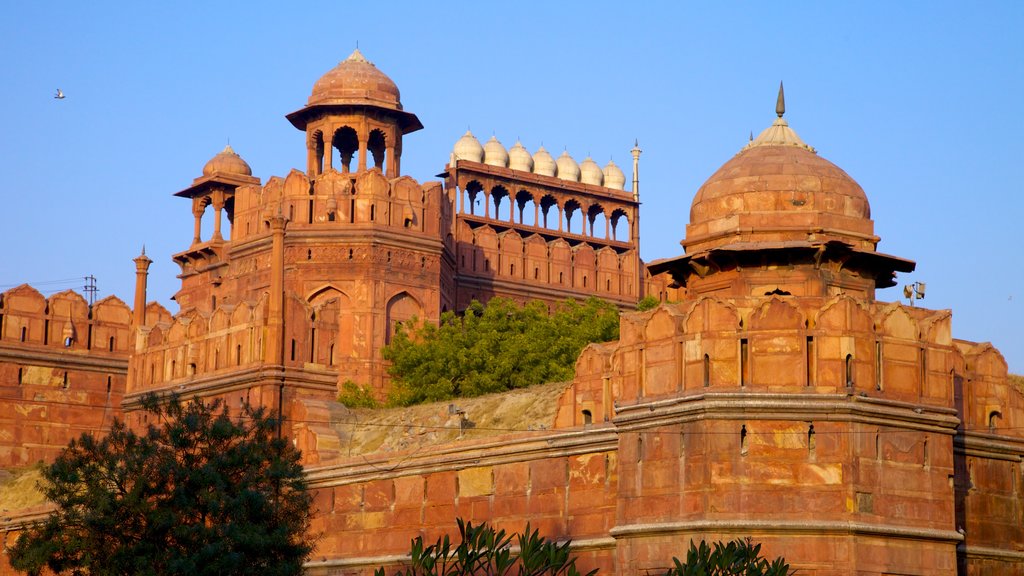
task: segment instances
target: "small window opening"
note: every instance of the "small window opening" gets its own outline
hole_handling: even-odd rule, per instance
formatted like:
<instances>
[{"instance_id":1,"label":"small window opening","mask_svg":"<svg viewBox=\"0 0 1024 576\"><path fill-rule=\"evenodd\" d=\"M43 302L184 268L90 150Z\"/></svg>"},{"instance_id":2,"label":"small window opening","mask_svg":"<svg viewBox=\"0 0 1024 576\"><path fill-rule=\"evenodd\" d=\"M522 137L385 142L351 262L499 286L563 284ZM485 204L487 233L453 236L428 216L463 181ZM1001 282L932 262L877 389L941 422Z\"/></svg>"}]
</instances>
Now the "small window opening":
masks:
<instances>
[{"instance_id":1,"label":"small window opening","mask_svg":"<svg viewBox=\"0 0 1024 576\"><path fill-rule=\"evenodd\" d=\"M390 264L392 260L392 256L390 251L387 251L386 256L388 264L389 262Z\"/></svg>"},{"instance_id":2,"label":"small window opening","mask_svg":"<svg viewBox=\"0 0 1024 576\"><path fill-rule=\"evenodd\" d=\"M188 366L188 374L189 376L193 376L195 375L197 371L197 367L196 363L189 363Z\"/></svg>"},{"instance_id":3,"label":"small window opening","mask_svg":"<svg viewBox=\"0 0 1024 576\"><path fill-rule=\"evenodd\" d=\"M18 369L17 378L17 382L19 385L23 384L23 368L19 367Z\"/></svg>"},{"instance_id":4,"label":"small window opening","mask_svg":"<svg viewBox=\"0 0 1024 576\"><path fill-rule=\"evenodd\" d=\"M930 463L929 442L927 436L923 443L923 466L926 468L930 467Z\"/></svg>"},{"instance_id":5,"label":"small window opening","mask_svg":"<svg viewBox=\"0 0 1024 576\"><path fill-rule=\"evenodd\" d=\"M562 284L563 282L563 273L561 272L559 272L558 280L559 284Z\"/></svg>"},{"instance_id":6,"label":"small window opening","mask_svg":"<svg viewBox=\"0 0 1024 576\"><path fill-rule=\"evenodd\" d=\"M489 259L485 258L484 261L484 271L487 272L489 271Z\"/></svg>"},{"instance_id":7,"label":"small window opening","mask_svg":"<svg viewBox=\"0 0 1024 576\"><path fill-rule=\"evenodd\" d=\"M710 383L710 374L711 370L710 363L710 359L708 354L704 354L703 359L703 387L709 387Z\"/></svg>"},{"instance_id":8,"label":"small window opening","mask_svg":"<svg viewBox=\"0 0 1024 576\"><path fill-rule=\"evenodd\" d=\"M745 386L750 383L749 345L748 340L745 338L740 340L740 368L741 378L740 385Z\"/></svg>"},{"instance_id":9,"label":"small window opening","mask_svg":"<svg viewBox=\"0 0 1024 576\"><path fill-rule=\"evenodd\" d=\"M73 338L69 336L65 338L63 344L65 348L69 348L71 347L73 342Z\"/></svg>"},{"instance_id":10,"label":"small window opening","mask_svg":"<svg viewBox=\"0 0 1024 576\"><path fill-rule=\"evenodd\" d=\"M49 328L50 322L47 318L44 322L44 333L43 344L48 346L49 340Z\"/></svg>"},{"instance_id":11,"label":"small window opening","mask_svg":"<svg viewBox=\"0 0 1024 576\"><path fill-rule=\"evenodd\" d=\"M353 259L353 249L349 249L348 252L348 258L349 260Z\"/></svg>"},{"instance_id":12,"label":"small window opening","mask_svg":"<svg viewBox=\"0 0 1024 576\"><path fill-rule=\"evenodd\" d=\"M583 410L582 413L584 426L588 426L592 424L592 414L590 410Z\"/></svg>"},{"instance_id":13,"label":"small window opening","mask_svg":"<svg viewBox=\"0 0 1024 576\"><path fill-rule=\"evenodd\" d=\"M242 348L240 344L236 345L236 349L235 360L236 365L241 365L241 352Z\"/></svg>"},{"instance_id":14,"label":"small window opening","mask_svg":"<svg viewBox=\"0 0 1024 576\"><path fill-rule=\"evenodd\" d=\"M336 217L334 212L330 212L329 214L328 212L328 221L333 222L334 222Z\"/></svg>"},{"instance_id":15,"label":"small window opening","mask_svg":"<svg viewBox=\"0 0 1024 576\"><path fill-rule=\"evenodd\" d=\"M923 391L927 384L928 365L927 358L927 349L924 347L920 347L920 385Z\"/></svg>"},{"instance_id":16,"label":"small window opening","mask_svg":"<svg viewBox=\"0 0 1024 576\"><path fill-rule=\"evenodd\" d=\"M742 424L740 434L740 452L741 456L747 455L748 451L748 433L745 425Z\"/></svg>"},{"instance_id":17,"label":"small window opening","mask_svg":"<svg viewBox=\"0 0 1024 576\"><path fill-rule=\"evenodd\" d=\"M27 340L27 327L22 327L21 330L20 341L22 342L26 342Z\"/></svg>"},{"instance_id":18,"label":"small window opening","mask_svg":"<svg viewBox=\"0 0 1024 576\"><path fill-rule=\"evenodd\" d=\"M847 354L845 358L845 376L846 386L852 388L854 384L853 358L851 354Z\"/></svg>"},{"instance_id":19,"label":"small window opening","mask_svg":"<svg viewBox=\"0 0 1024 576\"><path fill-rule=\"evenodd\" d=\"M62 386L65 390L69 388L69 378L68 373L69 372L65 371L63 373L63 377Z\"/></svg>"},{"instance_id":20,"label":"small window opening","mask_svg":"<svg viewBox=\"0 0 1024 576\"><path fill-rule=\"evenodd\" d=\"M111 391L112 385L112 377L108 375L107 377L106 384L106 393L109 395Z\"/></svg>"},{"instance_id":21,"label":"small window opening","mask_svg":"<svg viewBox=\"0 0 1024 576\"><path fill-rule=\"evenodd\" d=\"M584 275L583 278L583 287L586 288L588 279L586 275Z\"/></svg>"},{"instance_id":22,"label":"small window opening","mask_svg":"<svg viewBox=\"0 0 1024 576\"><path fill-rule=\"evenodd\" d=\"M375 205L371 205L370 208L370 222L375 221Z\"/></svg>"},{"instance_id":23,"label":"small window opening","mask_svg":"<svg viewBox=\"0 0 1024 576\"><path fill-rule=\"evenodd\" d=\"M988 416L988 425L990 432L995 433L1001 414L999 411L991 411Z\"/></svg>"},{"instance_id":24,"label":"small window opening","mask_svg":"<svg viewBox=\"0 0 1024 576\"><path fill-rule=\"evenodd\" d=\"M311 199L309 200L308 201L308 223L311 224L313 223L314 203L315 202Z\"/></svg>"},{"instance_id":25,"label":"small window opening","mask_svg":"<svg viewBox=\"0 0 1024 576\"><path fill-rule=\"evenodd\" d=\"M611 281L610 279L606 279L606 291L611 291Z\"/></svg>"},{"instance_id":26,"label":"small window opening","mask_svg":"<svg viewBox=\"0 0 1024 576\"><path fill-rule=\"evenodd\" d=\"M291 346L290 357L292 361L296 361L296 340L292 338L291 342Z\"/></svg>"},{"instance_id":27,"label":"small window opening","mask_svg":"<svg viewBox=\"0 0 1024 576\"><path fill-rule=\"evenodd\" d=\"M307 260L311 260L312 258L312 251L311 249L307 249Z\"/></svg>"},{"instance_id":28,"label":"small window opening","mask_svg":"<svg viewBox=\"0 0 1024 576\"><path fill-rule=\"evenodd\" d=\"M310 332L310 342L309 355L310 361L315 363L317 361L316 354L316 329L311 327Z\"/></svg>"},{"instance_id":29,"label":"small window opening","mask_svg":"<svg viewBox=\"0 0 1024 576\"><path fill-rule=\"evenodd\" d=\"M510 264L510 275L513 275L514 277L515 271L515 264L513 263L514 264Z\"/></svg>"},{"instance_id":30,"label":"small window opening","mask_svg":"<svg viewBox=\"0 0 1024 576\"><path fill-rule=\"evenodd\" d=\"M334 364L334 344L332 343L329 348L328 363L329 365L333 366Z\"/></svg>"},{"instance_id":31,"label":"small window opening","mask_svg":"<svg viewBox=\"0 0 1024 576\"><path fill-rule=\"evenodd\" d=\"M115 337L111 336L108 341L108 351L114 351L115 345Z\"/></svg>"},{"instance_id":32,"label":"small window opening","mask_svg":"<svg viewBox=\"0 0 1024 576\"><path fill-rule=\"evenodd\" d=\"M534 279L539 279L539 268L537 267L535 267L534 274Z\"/></svg>"},{"instance_id":33,"label":"small window opening","mask_svg":"<svg viewBox=\"0 0 1024 576\"><path fill-rule=\"evenodd\" d=\"M875 370L876 390L883 390L883 350L881 341L875 341Z\"/></svg>"},{"instance_id":34,"label":"small window opening","mask_svg":"<svg viewBox=\"0 0 1024 576\"><path fill-rule=\"evenodd\" d=\"M89 324L87 328L87 341L86 348L90 350L92 349L92 331L93 333L92 327L93 329L92 324Z\"/></svg>"},{"instance_id":35,"label":"small window opening","mask_svg":"<svg viewBox=\"0 0 1024 576\"><path fill-rule=\"evenodd\" d=\"M807 435L808 443L808 447L809 453L814 454L816 446L815 435L815 429L813 424L810 424L808 430L808 437Z\"/></svg>"},{"instance_id":36,"label":"small window opening","mask_svg":"<svg viewBox=\"0 0 1024 576\"><path fill-rule=\"evenodd\" d=\"M806 336L805 359L805 371L806 385L809 386L813 385L814 381L814 341L813 336Z\"/></svg>"}]
</instances>

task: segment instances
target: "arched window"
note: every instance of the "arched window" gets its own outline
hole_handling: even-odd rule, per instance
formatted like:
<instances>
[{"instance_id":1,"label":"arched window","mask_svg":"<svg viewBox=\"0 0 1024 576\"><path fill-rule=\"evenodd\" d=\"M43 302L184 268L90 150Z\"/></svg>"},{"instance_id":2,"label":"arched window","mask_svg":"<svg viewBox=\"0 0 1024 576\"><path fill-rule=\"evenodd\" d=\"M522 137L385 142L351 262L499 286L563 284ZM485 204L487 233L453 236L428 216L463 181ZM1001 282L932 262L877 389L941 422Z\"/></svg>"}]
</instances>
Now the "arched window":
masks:
<instances>
[{"instance_id":1,"label":"arched window","mask_svg":"<svg viewBox=\"0 0 1024 576\"><path fill-rule=\"evenodd\" d=\"M384 133L378 129L374 129L370 134L367 144L367 148L372 156L374 167L380 169L382 172L385 171L386 161L386 141Z\"/></svg>"},{"instance_id":2,"label":"arched window","mask_svg":"<svg viewBox=\"0 0 1024 576\"><path fill-rule=\"evenodd\" d=\"M341 172L346 173L351 171L351 163L353 158L359 147L357 134L355 130L348 126L344 126L336 131L333 137L332 146L339 152L341 164Z\"/></svg>"},{"instance_id":3,"label":"arched window","mask_svg":"<svg viewBox=\"0 0 1024 576\"><path fill-rule=\"evenodd\" d=\"M851 354L847 354L845 358L845 382L847 387L854 387L854 381L853 358Z\"/></svg>"}]
</instances>

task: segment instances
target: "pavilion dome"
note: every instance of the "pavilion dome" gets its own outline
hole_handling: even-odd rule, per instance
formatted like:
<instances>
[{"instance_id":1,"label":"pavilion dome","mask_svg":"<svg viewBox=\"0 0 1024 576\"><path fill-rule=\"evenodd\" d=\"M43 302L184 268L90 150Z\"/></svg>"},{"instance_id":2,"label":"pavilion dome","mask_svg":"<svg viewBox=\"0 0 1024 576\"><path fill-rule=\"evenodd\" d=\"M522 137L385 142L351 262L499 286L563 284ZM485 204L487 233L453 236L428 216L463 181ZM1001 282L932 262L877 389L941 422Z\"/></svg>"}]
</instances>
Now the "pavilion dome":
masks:
<instances>
[{"instance_id":1,"label":"pavilion dome","mask_svg":"<svg viewBox=\"0 0 1024 576\"><path fill-rule=\"evenodd\" d=\"M533 172L536 174L547 176L556 176L557 172L557 165L554 159L546 149L542 145L533 156L534 165Z\"/></svg>"},{"instance_id":2,"label":"pavilion dome","mask_svg":"<svg viewBox=\"0 0 1024 576\"><path fill-rule=\"evenodd\" d=\"M509 154L501 143L494 136L484 145L484 164L502 167L507 167L509 162Z\"/></svg>"},{"instance_id":3,"label":"pavilion dome","mask_svg":"<svg viewBox=\"0 0 1024 576\"><path fill-rule=\"evenodd\" d=\"M837 240L860 249L873 251L878 240L874 235L868 200L861 186L842 169L818 155L814 149L803 142L783 118L784 106L781 93L775 122L714 173L699 189L692 202L684 246L689 254L724 246L749 243L813 243Z\"/></svg>"},{"instance_id":4,"label":"pavilion dome","mask_svg":"<svg viewBox=\"0 0 1024 576\"><path fill-rule=\"evenodd\" d=\"M455 144L453 148L453 154L456 160L461 159L479 163L483 161L484 153L484 148L470 131L468 130Z\"/></svg>"},{"instance_id":5,"label":"pavilion dome","mask_svg":"<svg viewBox=\"0 0 1024 576\"><path fill-rule=\"evenodd\" d=\"M604 186L618 190L623 190L625 185L626 179L624 174L622 171L613 161L610 160L603 170L604 178Z\"/></svg>"},{"instance_id":6,"label":"pavilion dome","mask_svg":"<svg viewBox=\"0 0 1024 576\"><path fill-rule=\"evenodd\" d=\"M509 163L508 167L512 169L529 172L533 171L535 162L533 157L521 143L518 139L515 144L509 149Z\"/></svg>"},{"instance_id":7,"label":"pavilion dome","mask_svg":"<svg viewBox=\"0 0 1024 576\"><path fill-rule=\"evenodd\" d=\"M580 180L582 183L600 186L604 186L604 174L599 165L589 156L579 164L580 172Z\"/></svg>"},{"instance_id":8,"label":"pavilion dome","mask_svg":"<svg viewBox=\"0 0 1024 576\"><path fill-rule=\"evenodd\" d=\"M400 95L398 87L390 78L364 57L357 48L351 55L321 77L314 85L307 106L339 104L368 104L401 110Z\"/></svg>"},{"instance_id":9,"label":"pavilion dome","mask_svg":"<svg viewBox=\"0 0 1024 576\"><path fill-rule=\"evenodd\" d=\"M569 155L567 151L563 151L562 155L556 160L557 168L557 176L563 180L574 181L578 182L580 179L580 168L573 158Z\"/></svg>"},{"instance_id":10,"label":"pavilion dome","mask_svg":"<svg viewBox=\"0 0 1024 576\"><path fill-rule=\"evenodd\" d=\"M206 163L203 168L203 176L209 176L215 173L230 174L247 176L251 176L252 172L250 166L228 145L221 152L217 154Z\"/></svg>"}]
</instances>

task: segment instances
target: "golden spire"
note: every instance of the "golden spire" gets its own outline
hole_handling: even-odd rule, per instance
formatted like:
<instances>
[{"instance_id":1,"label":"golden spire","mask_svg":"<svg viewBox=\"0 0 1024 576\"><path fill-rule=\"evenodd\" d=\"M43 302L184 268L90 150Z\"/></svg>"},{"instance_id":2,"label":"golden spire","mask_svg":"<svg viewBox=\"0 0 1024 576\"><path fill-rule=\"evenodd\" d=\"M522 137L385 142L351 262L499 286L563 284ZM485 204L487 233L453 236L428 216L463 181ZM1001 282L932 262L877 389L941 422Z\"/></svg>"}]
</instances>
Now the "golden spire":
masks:
<instances>
[{"instance_id":1,"label":"golden spire","mask_svg":"<svg viewBox=\"0 0 1024 576\"><path fill-rule=\"evenodd\" d=\"M785 106L783 84L781 80L778 94L776 108L776 113L779 118L782 118L785 113Z\"/></svg>"}]
</instances>

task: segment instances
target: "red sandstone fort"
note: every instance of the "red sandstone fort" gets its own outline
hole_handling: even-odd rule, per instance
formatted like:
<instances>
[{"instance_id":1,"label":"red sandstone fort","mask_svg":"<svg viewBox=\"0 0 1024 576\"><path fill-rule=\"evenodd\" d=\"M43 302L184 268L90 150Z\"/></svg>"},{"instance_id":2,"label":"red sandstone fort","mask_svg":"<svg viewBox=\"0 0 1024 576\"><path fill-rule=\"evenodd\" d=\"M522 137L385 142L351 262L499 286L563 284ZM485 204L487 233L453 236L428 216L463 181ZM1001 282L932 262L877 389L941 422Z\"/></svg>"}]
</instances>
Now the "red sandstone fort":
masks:
<instances>
[{"instance_id":1,"label":"red sandstone fort","mask_svg":"<svg viewBox=\"0 0 1024 576\"><path fill-rule=\"evenodd\" d=\"M694 195L682 255L644 264L639 258L638 148L634 148L632 188L617 165L504 147L494 138L482 145L468 132L456 142L438 182L421 183L401 173L402 138L423 124L403 107L396 84L357 52L316 81L306 105L286 118L306 135L306 168L262 182L230 147L213 157L179 195L196 216L192 242L173 258L181 269L177 314L145 299L149 257L136 257L136 290L132 307L111 296L92 305L72 291L45 297L27 284L0 294L0 469L14 471L54 458L68 441L85 431L104 432L115 417L140 422L139 398L150 391L261 404L286 414L316 496L315 530L323 535L307 567L308 574L369 574L375 567L401 561L411 538L451 532L458 517L518 530L528 522L552 539L572 539L581 567L605 574L638 575L664 570L693 540L752 537L807 575L1024 574L1023 397L993 346L957 340L951 335L951 313L877 301L876 289L895 285L895 273L913 271L914 262L878 252L868 198L854 179L806 145L786 122L781 92L775 121L712 175ZM417 317L431 319L495 296L549 302L597 295L622 307L620 341L588 346L577 360L575 380L440 406L354 412L335 402L340 384L351 379L382 396L390 385L381 351L398 323ZM7 543L48 509L43 505L0 511L0 537ZM645 293L667 302L651 312L630 312ZM213 230L201 228L206 211L213 211ZM12 573L2 555L0 574Z\"/></svg>"}]
</instances>

